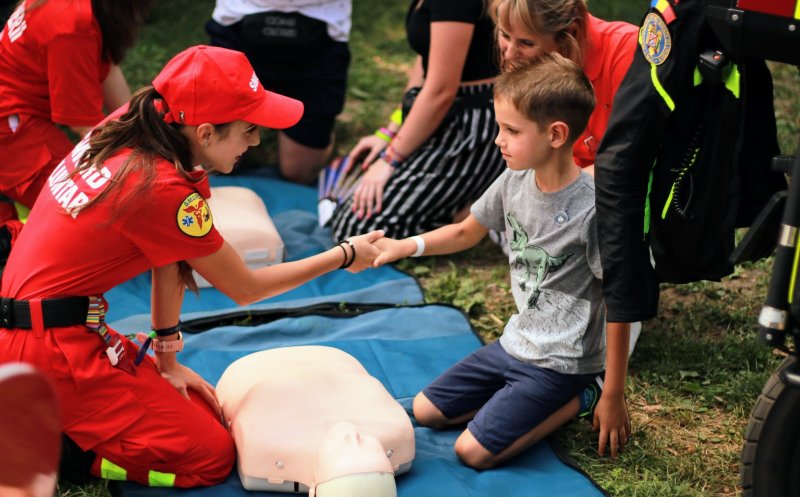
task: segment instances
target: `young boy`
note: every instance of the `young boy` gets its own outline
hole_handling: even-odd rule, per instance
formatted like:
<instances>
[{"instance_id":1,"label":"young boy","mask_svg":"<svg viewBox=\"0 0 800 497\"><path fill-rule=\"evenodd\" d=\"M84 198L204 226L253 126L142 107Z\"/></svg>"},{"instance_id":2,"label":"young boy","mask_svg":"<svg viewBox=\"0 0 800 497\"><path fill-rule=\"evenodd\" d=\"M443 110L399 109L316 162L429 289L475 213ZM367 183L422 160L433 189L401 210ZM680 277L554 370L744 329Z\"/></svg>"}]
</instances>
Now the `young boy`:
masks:
<instances>
[{"instance_id":1,"label":"young boy","mask_svg":"<svg viewBox=\"0 0 800 497\"><path fill-rule=\"evenodd\" d=\"M494 90L494 106L500 131L495 141L509 166L474 205L465 221L402 240L384 239L378 242L382 252L375 265L411 256L454 253L475 246L491 229L504 230L510 243L511 286L519 311L509 320L499 341L481 348L449 369L414 398L413 412L420 425L440 428L469 423L454 445L457 454L465 464L478 469L488 469L520 453L575 416L581 404L577 395L603 370L605 352L605 386L595 410L593 426L600 429L598 450L602 456L608 444L615 458L631 433L623 392L626 379L629 324L608 323L604 338L605 309L601 289L601 269L596 236L593 180L573 162L572 145L582 133L595 104L592 86L578 65L557 54L549 54L528 65L514 68L498 76Z\"/></svg>"}]
</instances>

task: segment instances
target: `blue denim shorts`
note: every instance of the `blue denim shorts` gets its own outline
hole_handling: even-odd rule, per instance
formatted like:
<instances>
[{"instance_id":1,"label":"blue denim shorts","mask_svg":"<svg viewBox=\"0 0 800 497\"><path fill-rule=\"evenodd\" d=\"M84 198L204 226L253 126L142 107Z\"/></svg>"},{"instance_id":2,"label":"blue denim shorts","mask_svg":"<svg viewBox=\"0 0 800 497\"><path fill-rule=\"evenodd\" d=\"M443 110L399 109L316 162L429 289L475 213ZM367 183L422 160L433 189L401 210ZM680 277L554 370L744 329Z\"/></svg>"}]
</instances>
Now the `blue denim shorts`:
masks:
<instances>
[{"instance_id":1,"label":"blue denim shorts","mask_svg":"<svg viewBox=\"0 0 800 497\"><path fill-rule=\"evenodd\" d=\"M522 362L509 355L497 341L476 351L446 371L423 390L425 396L448 418L454 418L478 410L467 427L480 444L495 455L500 453L523 435L531 430L574 397L591 382L596 374L564 374Z\"/></svg>"}]
</instances>

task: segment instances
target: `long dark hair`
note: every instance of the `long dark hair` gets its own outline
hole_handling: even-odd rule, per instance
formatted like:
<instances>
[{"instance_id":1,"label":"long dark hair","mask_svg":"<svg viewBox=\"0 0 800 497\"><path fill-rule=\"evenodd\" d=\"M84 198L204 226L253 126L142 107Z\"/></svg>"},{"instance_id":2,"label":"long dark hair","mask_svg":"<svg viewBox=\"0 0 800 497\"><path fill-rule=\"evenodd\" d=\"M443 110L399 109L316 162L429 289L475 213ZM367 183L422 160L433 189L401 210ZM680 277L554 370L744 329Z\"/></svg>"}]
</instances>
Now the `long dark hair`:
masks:
<instances>
[{"instance_id":1,"label":"long dark hair","mask_svg":"<svg viewBox=\"0 0 800 497\"><path fill-rule=\"evenodd\" d=\"M118 64L122 61L128 49L133 45L136 40L140 26L143 24L156 0L92 0L91 2L94 16L98 23L102 34L103 44L103 59Z\"/></svg>"},{"instance_id":2,"label":"long dark hair","mask_svg":"<svg viewBox=\"0 0 800 497\"><path fill-rule=\"evenodd\" d=\"M189 174L193 167L188 139L181 132L182 125L174 123L168 124L163 120L165 112L157 111L154 101L163 97L150 85L138 91L131 99L128 110L115 120L111 120L94 130L89 139L89 146L78 162L71 177L91 168L100 171L104 162L122 150L129 148L133 150L129 156L111 179L109 185L96 197L78 209L86 209L112 194L115 205L113 212L122 212L126 204L143 195L152 187L156 177L156 161L161 158L173 163L177 171L189 181L195 182L200 179ZM178 265L180 277L192 291L197 291L197 286L192 276L191 268L182 260ZM136 184L122 191L118 191L127 176L135 171L141 176ZM229 131L229 124L214 125L215 130L223 135Z\"/></svg>"},{"instance_id":3,"label":"long dark hair","mask_svg":"<svg viewBox=\"0 0 800 497\"><path fill-rule=\"evenodd\" d=\"M162 98L151 85L138 91L131 99L128 110L115 120L111 120L94 130L89 140L89 146L78 163L74 175L93 167L99 171L106 160L125 148L131 148L133 151L111 180L111 184L91 202L84 205L83 209L101 200L117 189L126 177L133 171L141 172L141 179L134 188L121 193L119 200L123 202L136 197L151 187L154 181L156 172L155 161L159 158L163 158L173 163L178 171L188 180L192 181L188 173L192 170L191 155L188 140L180 131L181 125L175 124L167 124L156 109L153 101Z\"/></svg>"},{"instance_id":4,"label":"long dark hair","mask_svg":"<svg viewBox=\"0 0 800 497\"><path fill-rule=\"evenodd\" d=\"M128 49L132 47L136 40L139 29L145 20L156 0L91 0L93 14L99 25L103 41L102 52L102 59L118 65L123 59ZM30 11L44 4L48 0L34 0L25 10ZM20 0L16 7L24 4L26 0Z\"/></svg>"}]
</instances>

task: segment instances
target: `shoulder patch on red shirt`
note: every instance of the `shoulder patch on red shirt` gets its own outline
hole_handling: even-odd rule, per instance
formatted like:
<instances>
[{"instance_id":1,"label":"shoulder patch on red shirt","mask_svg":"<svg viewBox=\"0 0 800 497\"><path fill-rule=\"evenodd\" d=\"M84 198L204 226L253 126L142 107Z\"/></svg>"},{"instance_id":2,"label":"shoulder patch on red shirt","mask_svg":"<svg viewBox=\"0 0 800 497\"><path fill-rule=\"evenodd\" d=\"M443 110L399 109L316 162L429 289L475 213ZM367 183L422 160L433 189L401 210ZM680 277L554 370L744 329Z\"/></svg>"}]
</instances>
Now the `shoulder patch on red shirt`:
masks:
<instances>
[{"instance_id":1,"label":"shoulder patch on red shirt","mask_svg":"<svg viewBox=\"0 0 800 497\"><path fill-rule=\"evenodd\" d=\"M179 207L176 216L178 227L186 235L197 238L202 237L209 233L213 225L213 218L206 199L202 197L199 193L193 192L185 198Z\"/></svg>"}]
</instances>

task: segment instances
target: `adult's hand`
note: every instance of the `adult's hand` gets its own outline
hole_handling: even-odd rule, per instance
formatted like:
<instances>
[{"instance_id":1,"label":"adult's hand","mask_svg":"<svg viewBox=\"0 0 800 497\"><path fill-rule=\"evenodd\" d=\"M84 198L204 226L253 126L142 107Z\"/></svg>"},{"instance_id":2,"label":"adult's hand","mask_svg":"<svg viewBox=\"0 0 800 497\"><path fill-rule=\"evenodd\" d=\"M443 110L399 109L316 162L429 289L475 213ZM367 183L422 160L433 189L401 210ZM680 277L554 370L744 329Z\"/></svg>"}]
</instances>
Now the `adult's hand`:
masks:
<instances>
[{"instance_id":1,"label":"adult's hand","mask_svg":"<svg viewBox=\"0 0 800 497\"><path fill-rule=\"evenodd\" d=\"M223 414L216 395L215 389L199 375L188 367L176 362L167 368L159 368L160 373L184 398L189 399L188 389L191 389L200 395L203 400L217 412L221 420L223 419Z\"/></svg>"},{"instance_id":2,"label":"adult's hand","mask_svg":"<svg viewBox=\"0 0 800 497\"><path fill-rule=\"evenodd\" d=\"M347 167L343 173L347 173L355 164L359 163L363 169L367 169L377 158L379 153L387 146L387 142L383 139L375 135L369 135L361 138L348 155Z\"/></svg>"},{"instance_id":3,"label":"adult's hand","mask_svg":"<svg viewBox=\"0 0 800 497\"><path fill-rule=\"evenodd\" d=\"M357 219L369 218L374 214L381 212L383 199L384 188L394 170L391 166L382 159L377 159L364 174L353 195L352 209L357 215Z\"/></svg>"}]
</instances>

